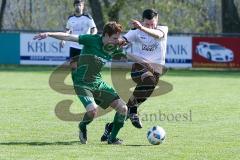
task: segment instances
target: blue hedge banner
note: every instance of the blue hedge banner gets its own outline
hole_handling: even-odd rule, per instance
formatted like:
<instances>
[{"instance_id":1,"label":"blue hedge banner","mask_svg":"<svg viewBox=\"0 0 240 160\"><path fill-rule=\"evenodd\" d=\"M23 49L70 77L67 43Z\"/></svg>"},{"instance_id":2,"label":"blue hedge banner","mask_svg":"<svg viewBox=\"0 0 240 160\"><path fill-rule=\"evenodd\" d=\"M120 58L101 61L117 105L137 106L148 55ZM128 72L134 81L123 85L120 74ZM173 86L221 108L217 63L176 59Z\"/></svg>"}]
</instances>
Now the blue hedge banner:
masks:
<instances>
[{"instance_id":1,"label":"blue hedge banner","mask_svg":"<svg viewBox=\"0 0 240 160\"><path fill-rule=\"evenodd\" d=\"M18 33L0 33L0 64L20 64L20 34Z\"/></svg>"}]
</instances>

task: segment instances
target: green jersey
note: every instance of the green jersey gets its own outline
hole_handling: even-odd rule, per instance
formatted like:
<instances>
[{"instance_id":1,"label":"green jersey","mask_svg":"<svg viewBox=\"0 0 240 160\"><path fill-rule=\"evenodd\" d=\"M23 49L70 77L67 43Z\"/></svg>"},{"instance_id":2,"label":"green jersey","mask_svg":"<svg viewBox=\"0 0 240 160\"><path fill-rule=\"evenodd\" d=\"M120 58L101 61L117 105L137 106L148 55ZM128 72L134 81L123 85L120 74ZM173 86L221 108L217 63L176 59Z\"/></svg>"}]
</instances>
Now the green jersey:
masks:
<instances>
[{"instance_id":1,"label":"green jersey","mask_svg":"<svg viewBox=\"0 0 240 160\"><path fill-rule=\"evenodd\" d=\"M109 60L111 59L111 52L112 50L107 51L104 46L103 42L102 41L102 36L98 35L93 35L87 34L89 35L80 35L79 38L79 44L83 44L84 46L81 52L81 55L96 55L94 56L100 57L104 59Z\"/></svg>"},{"instance_id":2,"label":"green jersey","mask_svg":"<svg viewBox=\"0 0 240 160\"><path fill-rule=\"evenodd\" d=\"M73 75L75 75L73 78L75 84L82 85L86 85L90 86L94 85L95 86L101 82L102 80L100 73L101 70L105 63L104 60L109 60L113 57L111 56L116 54L120 52L120 50L114 45L110 45L104 46L103 42L102 41L102 36L98 35L80 35L79 38L79 44L83 44L84 46L81 52L78 63L78 67Z\"/></svg>"}]
</instances>

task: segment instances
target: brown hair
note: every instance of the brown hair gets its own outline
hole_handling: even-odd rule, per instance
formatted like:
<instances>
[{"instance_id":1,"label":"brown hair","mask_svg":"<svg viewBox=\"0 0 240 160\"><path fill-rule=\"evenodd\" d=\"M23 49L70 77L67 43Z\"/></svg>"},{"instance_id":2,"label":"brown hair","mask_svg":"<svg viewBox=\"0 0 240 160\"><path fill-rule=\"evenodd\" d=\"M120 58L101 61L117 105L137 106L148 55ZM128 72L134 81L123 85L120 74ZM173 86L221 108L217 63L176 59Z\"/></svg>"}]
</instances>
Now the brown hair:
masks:
<instances>
[{"instance_id":1,"label":"brown hair","mask_svg":"<svg viewBox=\"0 0 240 160\"><path fill-rule=\"evenodd\" d=\"M74 0L74 1L73 5L80 4L80 3L84 3L86 1L82 0Z\"/></svg>"},{"instance_id":2,"label":"brown hair","mask_svg":"<svg viewBox=\"0 0 240 160\"><path fill-rule=\"evenodd\" d=\"M109 22L104 25L103 32L103 37L106 33L110 36L112 36L114 34L121 33L123 30L122 26L120 26L122 25L114 21L111 21Z\"/></svg>"}]
</instances>

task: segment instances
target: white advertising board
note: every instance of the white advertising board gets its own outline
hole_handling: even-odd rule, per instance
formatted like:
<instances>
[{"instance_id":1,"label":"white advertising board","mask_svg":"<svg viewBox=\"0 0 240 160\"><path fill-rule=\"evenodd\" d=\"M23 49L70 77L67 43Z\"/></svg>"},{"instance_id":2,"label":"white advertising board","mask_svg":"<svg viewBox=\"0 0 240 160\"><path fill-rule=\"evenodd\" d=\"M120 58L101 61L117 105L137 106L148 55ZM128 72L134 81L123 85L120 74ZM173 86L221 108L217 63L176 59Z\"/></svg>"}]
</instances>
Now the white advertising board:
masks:
<instances>
[{"instance_id":1,"label":"white advertising board","mask_svg":"<svg viewBox=\"0 0 240 160\"><path fill-rule=\"evenodd\" d=\"M168 39L167 45L166 62L166 66L172 68L191 68L192 66L192 37L180 36L169 36Z\"/></svg>"},{"instance_id":2,"label":"white advertising board","mask_svg":"<svg viewBox=\"0 0 240 160\"><path fill-rule=\"evenodd\" d=\"M26 34L24 33L20 35L20 64L42 65L60 65L67 61L69 58L69 47L67 43L66 44L64 48L60 48L60 41L52 38L48 38L43 40L33 40L33 38L35 34Z\"/></svg>"}]
</instances>

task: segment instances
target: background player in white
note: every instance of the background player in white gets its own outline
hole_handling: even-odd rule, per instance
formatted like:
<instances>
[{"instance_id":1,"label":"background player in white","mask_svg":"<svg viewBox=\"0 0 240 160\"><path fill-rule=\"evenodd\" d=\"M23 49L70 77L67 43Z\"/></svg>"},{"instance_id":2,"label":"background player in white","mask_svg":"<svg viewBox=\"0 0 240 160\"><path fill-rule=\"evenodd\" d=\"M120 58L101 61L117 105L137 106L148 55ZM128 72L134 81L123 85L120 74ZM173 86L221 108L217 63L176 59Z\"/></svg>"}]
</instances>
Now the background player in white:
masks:
<instances>
[{"instance_id":1,"label":"background player in white","mask_svg":"<svg viewBox=\"0 0 240 160\"><path fill-rule=\"evenodd\" d=\"M88 14L84 13L85 0L74 0L74 2L73 4L75 8L75 11L73 15L69 16L66 27L66 33L75 34L73 35L91 34L95 34L97 33L97 29L94 21L92 17ZM77 64L79 55L83 46L75 42L69 42L70 44L70 63L71 67L73 70L77 68ZM64 47L65 41L61 41L60 43L61 47Z\"/></svg>"},{"instance_id":2,"label":"background player in white","mask_svg":"<svg viewBox=\"0 0 240 160\"><path fill-rule=\"evenodd\" d=\"M137 114L137 109L141 103L143 103L152 93L158 82L160 76L165 71L163 66L165 65L165 59L167 42L168 26L158 26L158 14L155 10L151 9L146 9L142 15L142 23L136 20L131 20L134 28L124 35L121 44L128 43L132 43L133 47L132 53L128 53L127 57L135 62L132 67L131 76L133 80L137 84L134 91L127 104L128 108L128 115L133 125L137 128L142 128L142 124ZM105 127L105 131L102 137L104 140L110 134L113 123L107 123Z\"/></svg>"}]
</instances>

